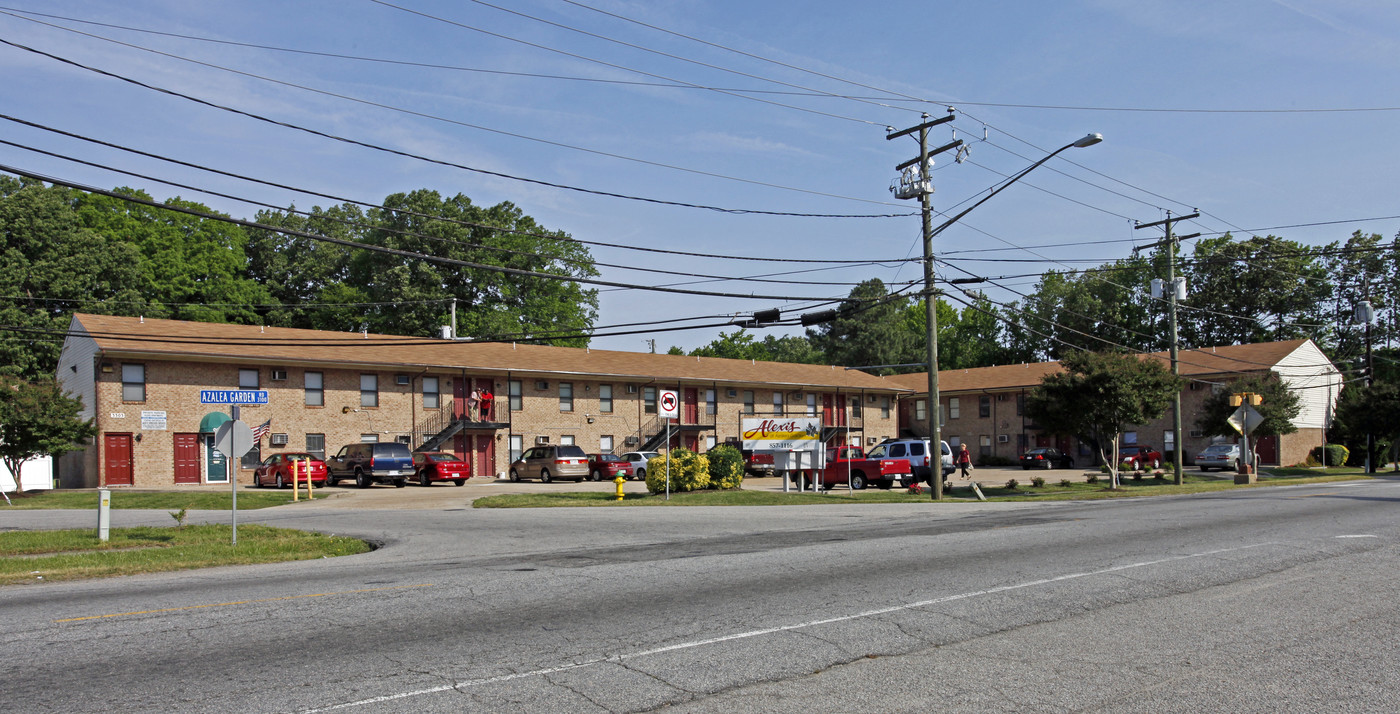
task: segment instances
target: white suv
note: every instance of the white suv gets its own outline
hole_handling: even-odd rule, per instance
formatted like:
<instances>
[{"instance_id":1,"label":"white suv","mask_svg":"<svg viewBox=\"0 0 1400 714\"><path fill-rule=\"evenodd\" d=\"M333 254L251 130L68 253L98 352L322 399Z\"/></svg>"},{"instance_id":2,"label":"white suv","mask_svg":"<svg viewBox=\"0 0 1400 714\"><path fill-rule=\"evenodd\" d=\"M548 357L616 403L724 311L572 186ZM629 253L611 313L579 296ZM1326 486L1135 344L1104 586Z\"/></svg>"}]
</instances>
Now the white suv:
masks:
<instances>
[{"instance_id":1,"label":"white suv","mask_svg":"<svg viewBox=\"0 0 1400 714\"><path fill-rule=\"evenodd\" d=\"M928 440L916 439L889 439L866 451L866 459L901 459L909 461L916 480L927 480L929 472L927 456L930 450ZM955 470L953 463L952 450L946 441L941 441L942 460L942 473L945 478Z\"/></svg>"}]
</instances>

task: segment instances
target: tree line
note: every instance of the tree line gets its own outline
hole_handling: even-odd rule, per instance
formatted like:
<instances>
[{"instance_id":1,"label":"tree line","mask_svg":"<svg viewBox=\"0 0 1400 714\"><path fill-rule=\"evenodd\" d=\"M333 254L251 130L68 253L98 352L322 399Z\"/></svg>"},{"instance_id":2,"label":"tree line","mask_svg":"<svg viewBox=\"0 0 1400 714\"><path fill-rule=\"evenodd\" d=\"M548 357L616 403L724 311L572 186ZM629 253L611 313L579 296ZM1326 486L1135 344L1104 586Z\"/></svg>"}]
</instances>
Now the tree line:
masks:
<instances>
[{"instance_id":1,"label":"tree line","mask_svg":"<svg viewBox=\"0 0 1400 714\"><path fill-rule=\"evenodd\" d=\"M487 267L465 267L413 257L420 254L485 265L581 277L598 275L589 250L562 231L545 228L510 202L480 207L461 194L447 198L430 189L392 194L377 208L348 204L308 210L259 211L251 221L295 233L291 235L43 183L0 175L0 323L8 334L0 343L0 374L29 379L52 378L72 312L331 330L429 336L448 324L453 298L458 302L458 336L541 341L549 344L584 346L597 314L597 291L573 282L507 275ZM171 197L162 204L227 218L198 203ZM304 237L297 232L408 253L380 252ZM121 187L113 192L152 202L144 191Z\"/></svg>"}]
</instances>

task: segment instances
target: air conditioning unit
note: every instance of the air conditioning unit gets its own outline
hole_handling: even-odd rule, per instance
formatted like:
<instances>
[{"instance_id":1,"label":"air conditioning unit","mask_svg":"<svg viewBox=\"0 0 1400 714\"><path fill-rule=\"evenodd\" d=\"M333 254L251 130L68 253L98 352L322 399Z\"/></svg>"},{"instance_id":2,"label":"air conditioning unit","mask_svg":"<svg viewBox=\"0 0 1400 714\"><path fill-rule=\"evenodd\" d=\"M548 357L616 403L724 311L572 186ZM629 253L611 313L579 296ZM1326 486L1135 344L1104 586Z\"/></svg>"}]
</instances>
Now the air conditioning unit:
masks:
<instances>
[{"instance_id":1,"label":"air conditioning unit","mask_svg":"<svg viewBox=\"0 0 1400 714\"><path fill-rule=\"evenodd\" d=\"M1009 443L1009 436L1005 434L998 434L997 439L998 443Z\"/></svg>"},{"instance_id":2,"label":"air conditioning unit","mask_svg":"<svg viewBox=\"0 0 1400 714\"><path fill-rule=\"evenodd\" d=\"M876 444L877 440L877 437L867 437L867 443L868 445L872 445Z\"/></svg>"},{"instance_id":3,"label":"air conditioning unit","mask_svg":"<svg viewBox=\"0 0 1400 714\"><path fill-rule=\"evenodd\" d=\"M549 387L549 382L542 380L537 381L535 386L536 390L547 390Z\"/></svg>"},{"instance_id":4,"label":"air conditioning unit","mask_svg":"<svg viewBox=\"0 0 1400 714\"><path fill-rule=\"evenodd\" d=\"M873 404L874 403L875 403L877 399L876 395L872 394L868 396L868 402Z\"/></svg>"},{"instance_id":5,"label":"air conditioning unit","mask_svg":"<svg viewBox=\"0 0 1400 714\"><path fill-rule=\"evenodd\" d=\"M732 389L728 389L730 390L727 390L727 396L732 398L737 396L737 390Z\"/></svg>"},{"instance_id":6,"label":"air conditioning unit","mask_svg":"<svg viewBox=\"0 0 1400 714\"><path fill-rule=\"evenodd\" d=\"M637 384L627 384L626 387L626 392L630 394L637 393Z\"/></svg>"},{"instance_id":7,"label":"air conditioning unit","mask_svg":"<svg viewBox=\"0 0 1400 714\"><path fill-rule=\"evenodd\" d=\"M625 437L624 443L628 445L635 445L639 442L639 438L634 435Z\"/></svg>"},{"instance_id":8,"label":"air conditioning unit","mask_svg":"<svg viewBox=\"0 0 1400 714\"><path fill-rule=\"evenodd\" d=\"M549 444L549 436L537 436L535 439L535 445L545 445Z\"/></svg>"},{"instance_id":9,"label":"air conditioning unit","mask_svg":"<svg viewBox=\"0 0 1400 714\"><path fill-rule=\"evenodd\" d=\"M1191 430L1188 435L1192 438L1202 438L1204 435L1202 431L1198 430Z\"/></svg>"},{"instance_id":10,"label":"air conditioning unit","mask_svg":"<svg viewBox=\"0 0 1400 714\"><path fill-rule=\"evenodd\" d=\"M998 394L997 396L997 400L998 402L1002 402L1007 401L1008 395L1004 394Z\"/></svg>"},{"instance_id":11,"label":"air conditioning unit","mask_svg":"<svg viewBox=\"0 0 1400 714\"><path fill-rule=\"evenodd\" d=\"M401 374L396 376L396 384L398 385L405 386L410 384L410 379L409 375Z\"/></svg>"},{"instance_id":12,"label":"air conditioning unit","mask_svg":"<svg viewBox=\"0 0 1400 714\"><path fill-rule=\"evenodd\" d=\"M270 377L271 381L285 381L288 377L286 369L272 369Z\"/></svg>"},{"instance_id":13,"label":"air conditioning unit","mask_svg":"<svg viewBox=\"0 0 1400 714\"><path fill-rule=\"evenodd\" d=\"M270 437L270 444L273 446L284 446L288 444L288 434L284 433L273 433Z\"/></svg>"}]
</instances>

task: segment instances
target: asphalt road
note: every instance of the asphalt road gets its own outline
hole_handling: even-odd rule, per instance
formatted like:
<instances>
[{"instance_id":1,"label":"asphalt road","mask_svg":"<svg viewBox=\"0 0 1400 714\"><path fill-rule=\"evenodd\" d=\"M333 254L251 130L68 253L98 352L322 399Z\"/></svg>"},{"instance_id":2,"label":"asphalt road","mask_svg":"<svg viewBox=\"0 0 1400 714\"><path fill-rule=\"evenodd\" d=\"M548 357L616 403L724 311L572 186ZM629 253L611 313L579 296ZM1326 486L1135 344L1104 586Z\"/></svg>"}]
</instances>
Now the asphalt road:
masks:
<instances>
[{"instance_id":1,"label":"asphalt road","mask_svg":"<svg viewBox=\"0 0 1400 714\"><path fill-rule=\"evenodd\" d=\"M1400 712L1397 636L1400 631L1400 481L1375 481L1244 490L1192 496L1091 503L497 510L471 509L455 495L437 509L342 509L333 503L245 512L239 519L361 536L383 545L371 554L311 562L0 588L3 699L12 711L641 712L805 712L819 711ZM3 527L57 527L66 519L88 526L90 513L11 512ZM170 522L164 512L114 512L117 524Z\"/></svg>"}]
</instances>

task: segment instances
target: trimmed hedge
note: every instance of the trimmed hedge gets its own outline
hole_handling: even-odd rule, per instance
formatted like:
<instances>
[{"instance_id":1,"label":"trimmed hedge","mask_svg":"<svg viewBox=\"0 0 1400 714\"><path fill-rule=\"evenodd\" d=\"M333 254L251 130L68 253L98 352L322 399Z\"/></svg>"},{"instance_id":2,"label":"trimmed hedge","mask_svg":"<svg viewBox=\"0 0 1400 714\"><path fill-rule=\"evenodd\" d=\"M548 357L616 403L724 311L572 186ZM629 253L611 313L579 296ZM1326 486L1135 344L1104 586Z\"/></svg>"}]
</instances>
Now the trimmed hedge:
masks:
<instances>
[{"instance_id":1,"label":"trimmed hedge","mask_svg":"<svg viewBox=\"0 0 1400 714\"><path fill-rule=\"evenodd\" d=\"M704 455L708 460L708 469L711 487L727 490L741 488L746 465L741 450L726 444L711 449Z\"/></svg>"},{"instance_id":2,"label":"trimmed hedge","mask_svg":"<svg viewBox=\"0 0 1400 714\"><path fill-rule=\"evenodd\" d=\"M669 467L670 485L669 490L673 492L691 491L709 488L711 484L708 459L704 456L683 448L670 450L670 462ZM646 467L646 482L648 490L652 493L660 493L667 490L667 470L666 455L650 458Z\"/></svg>"}]
</instances>

